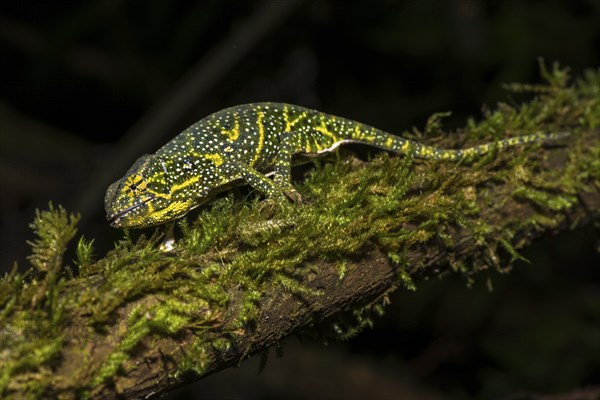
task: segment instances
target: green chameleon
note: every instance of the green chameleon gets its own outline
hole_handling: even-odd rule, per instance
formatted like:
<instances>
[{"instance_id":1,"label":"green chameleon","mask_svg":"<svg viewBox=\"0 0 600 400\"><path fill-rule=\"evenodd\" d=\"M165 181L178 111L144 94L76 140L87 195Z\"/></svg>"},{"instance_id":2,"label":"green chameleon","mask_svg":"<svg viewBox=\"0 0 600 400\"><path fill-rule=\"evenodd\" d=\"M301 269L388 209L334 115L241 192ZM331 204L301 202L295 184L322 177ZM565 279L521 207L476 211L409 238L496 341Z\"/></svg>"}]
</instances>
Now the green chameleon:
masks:
<instances>
[{"instance_id":1,"label":"green chameleon","mask_svg":"<svg viewBox=\"0 0 600 400\"><path fill-rule=\"evenodd\" d=\"M240 179L267 195L283 201L286 196L297 203L302 199L291 183L290 172L293 154L315 156L332 151L344 143L361 143L398 153L426 159L457 161L467 157L485 154L491 151L525 143L559 139L569 133L540 133L509 138L465 149L450 150L426 145L399 137L358 122L293 105L278 103L256 103L232 107L215 113L192 125L153 154L140 157L122 178L110 185L105 195L105 207L111 226L123 228L141 228L164 223L181 217L200 204L211 194Z\"/></svg>"}]
</instances>

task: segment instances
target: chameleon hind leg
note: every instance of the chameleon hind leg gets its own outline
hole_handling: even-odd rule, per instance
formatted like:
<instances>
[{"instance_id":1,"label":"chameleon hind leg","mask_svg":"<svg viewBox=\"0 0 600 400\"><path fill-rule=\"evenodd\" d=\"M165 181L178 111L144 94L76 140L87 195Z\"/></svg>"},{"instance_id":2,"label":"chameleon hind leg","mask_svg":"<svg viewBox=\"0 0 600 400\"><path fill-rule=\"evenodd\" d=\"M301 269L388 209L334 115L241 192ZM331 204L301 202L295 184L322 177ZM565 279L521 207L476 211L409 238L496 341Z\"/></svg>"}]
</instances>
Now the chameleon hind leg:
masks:
<instances>
[{"instance_id":1,"label":"chameleon hind leg","mask_svg":"<svg viewBox=\"0 0 600 400\"><path fill-rule=\"evenodd\" d=\"M302 203L302 198L300 194L294 187L291 182L291 163L295 145L295 141L297 138L293 132L287 132L282 135L280 142L280 147L274 163L274 173L273 180L276 186L280 188L285 194L291 200L295 203Z\"/></svg>"}]
</instances>

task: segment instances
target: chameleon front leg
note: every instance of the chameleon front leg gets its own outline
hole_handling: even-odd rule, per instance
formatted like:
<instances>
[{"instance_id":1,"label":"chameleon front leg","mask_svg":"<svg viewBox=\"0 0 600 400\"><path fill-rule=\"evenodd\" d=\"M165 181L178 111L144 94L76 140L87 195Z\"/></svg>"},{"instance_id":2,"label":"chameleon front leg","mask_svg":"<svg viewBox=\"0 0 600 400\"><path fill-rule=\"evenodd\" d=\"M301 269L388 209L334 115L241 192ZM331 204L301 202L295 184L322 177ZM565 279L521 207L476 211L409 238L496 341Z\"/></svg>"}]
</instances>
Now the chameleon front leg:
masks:
<instances>
[{"instance_id":1,"label":"chameleon front leg","mask_svg":"<svg viewBox=\"0 0 600 400\"><path fill-rule=\"evenodd\" d=\"M160 246L160 250L164 252L171 252L175 247L175 237L174 232L175 222L169 222L167 225L165 232L165 236Z\"/></svg>"},{"instance_id":2,"label":"chameleon front leg","mask_svg":"<svg viewBox=\"0 0 600 400\"><path fill-rule=\"evenodd\" d=\"M269 178L252 167L235 161L228 164L227 168L232 176L239 176L251 186L266 195L275 199L280 202L286 202L285 197L282 189L275 185L274 181Z\"/></svg>"},{"instance_id":3,"label":"chameleon front leg","mask_svg":"<svg viewBox=\"0 0 600 400\"><path fill-rule=\"evenodd\" d=\"M288 196L293 202L299 203L302 198L291 183L291 168L293 148L293 143L289 140L290 138L283 137L281 141L281 147L274 161L273 180L272 180L251 166L232 160L226 168L231 175L238 175L243 179L251 186L281 203L285 202L285 196Z\"/></svg>"}]
</instances>

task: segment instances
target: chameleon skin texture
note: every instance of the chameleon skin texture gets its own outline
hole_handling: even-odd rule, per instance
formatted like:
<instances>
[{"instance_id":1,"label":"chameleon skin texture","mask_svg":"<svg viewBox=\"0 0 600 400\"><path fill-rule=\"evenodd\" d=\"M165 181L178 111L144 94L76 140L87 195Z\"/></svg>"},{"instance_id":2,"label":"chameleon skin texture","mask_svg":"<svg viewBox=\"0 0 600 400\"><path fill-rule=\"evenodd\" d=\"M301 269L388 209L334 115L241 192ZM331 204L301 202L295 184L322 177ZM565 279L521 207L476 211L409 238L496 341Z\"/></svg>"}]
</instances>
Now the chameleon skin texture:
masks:
<instances>
[{"instance_id":1,"label":"chameleon skin texture","mask_svg":"<svg viewBox=\"0 0 600 400\"><path fill-rule=\"evenodd\" d=\"M428 159L458 161L466 157L482 155L494 150L527 143L558 139L567 135L566 133L540 133L509 138L465 149L450 150L426 145L399 137L358 122L293 105L278 103L253 103L228 108L206 117L185 130L153 154L140 157L120 180L116 181L108 188L105 198L105 210L112 226L123 228L142 228L163 223L179 218L202 203L210 193L220 190L233 182L241 179L265 194L281 201L288 197L298 202L301 198L289 181L293 155L301 153L311 156L316 156L333 150L343 143L360 143L402 154ZM271 176L264 175L267 170Z\"/></svg>"}]
</instances>

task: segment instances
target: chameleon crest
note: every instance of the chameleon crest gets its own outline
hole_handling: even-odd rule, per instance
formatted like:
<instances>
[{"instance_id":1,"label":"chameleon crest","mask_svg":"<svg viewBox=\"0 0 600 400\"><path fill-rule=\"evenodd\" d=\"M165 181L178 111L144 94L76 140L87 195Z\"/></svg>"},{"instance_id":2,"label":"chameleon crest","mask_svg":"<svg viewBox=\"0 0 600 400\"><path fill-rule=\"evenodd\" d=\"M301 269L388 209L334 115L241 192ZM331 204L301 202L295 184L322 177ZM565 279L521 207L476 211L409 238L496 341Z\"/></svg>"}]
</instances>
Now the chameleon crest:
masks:
<instances>
[{"instance_id":1,"label":"chameleon crest","mask_svg":"<svg viewBox=\"0 0 600 400\"><path fill-rule=\"evenodd\" d=\"M222 190L234 181L242 180L267 195L282 201L287 197L299 202L300 196L291 184L290 173L293 155L301 153L313 156L329 152L345 143L362 143L401 154L410 154L419 158L455 161L516 145L562 138L569 133L540 133L509 138L465 149L452 150L429 146L393 135L361 123L297 106L279 103L256 103L237 106L214 113L189 127L152 155L145 155L139 158L121 179L111 185L106 192L105 205L107 216L112 226L139 228L160 224L181 217L204 201L211 192Z\"/></svg>"}]
</instances>

